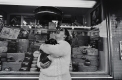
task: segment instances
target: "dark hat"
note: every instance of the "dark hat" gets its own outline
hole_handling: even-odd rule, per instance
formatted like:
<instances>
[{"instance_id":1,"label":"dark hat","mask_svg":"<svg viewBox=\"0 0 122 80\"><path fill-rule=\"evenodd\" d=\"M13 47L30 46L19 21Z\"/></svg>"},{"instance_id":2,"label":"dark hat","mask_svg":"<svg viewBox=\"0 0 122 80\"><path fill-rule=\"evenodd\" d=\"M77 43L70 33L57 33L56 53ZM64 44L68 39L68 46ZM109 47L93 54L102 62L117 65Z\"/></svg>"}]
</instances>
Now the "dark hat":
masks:
<instances>
[{"instance_id":1,"label":"dark hat","mask_svg":"<svg viewBox=\"0 0 122 80\"><path fill-rule=\"evenodd\" d=\"M47 24L45 23L49 24L47 23L53 20L63 21L62 20L62 16L63 12L57 8L56 7L42 6L40 7L39 7L34 10L35 14L36 21L37 20L39 20L39 23L42 24Z\"/></svg>"}]
</instances>

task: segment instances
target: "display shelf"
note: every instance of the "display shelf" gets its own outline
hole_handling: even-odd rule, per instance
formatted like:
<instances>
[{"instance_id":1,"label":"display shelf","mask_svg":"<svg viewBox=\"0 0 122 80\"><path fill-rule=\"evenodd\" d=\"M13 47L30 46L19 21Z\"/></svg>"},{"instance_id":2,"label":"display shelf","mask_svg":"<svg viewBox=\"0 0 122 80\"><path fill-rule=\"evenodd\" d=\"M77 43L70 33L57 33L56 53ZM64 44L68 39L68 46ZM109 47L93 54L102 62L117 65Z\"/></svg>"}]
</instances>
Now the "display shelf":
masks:
<instances>
[{"instance_id":1,"label":"display shelf","mask_svg":"<svg viewBox=\"0 0 122 80\"><path fill-rule=\"evenodd\" d=\"M61 26L61 28L66 28L79 29L91 29L91 27L81 26Z\"/></svg>"},{"instance_id":2,"label":"display shelf","mask_svg":"<svg viewBox=\"0 0 122 80\"><path fill-rule=\"evenodd\" d=\"M56 31L56 29L48 29L48 31Z\"/></svg>"}]
</instances>

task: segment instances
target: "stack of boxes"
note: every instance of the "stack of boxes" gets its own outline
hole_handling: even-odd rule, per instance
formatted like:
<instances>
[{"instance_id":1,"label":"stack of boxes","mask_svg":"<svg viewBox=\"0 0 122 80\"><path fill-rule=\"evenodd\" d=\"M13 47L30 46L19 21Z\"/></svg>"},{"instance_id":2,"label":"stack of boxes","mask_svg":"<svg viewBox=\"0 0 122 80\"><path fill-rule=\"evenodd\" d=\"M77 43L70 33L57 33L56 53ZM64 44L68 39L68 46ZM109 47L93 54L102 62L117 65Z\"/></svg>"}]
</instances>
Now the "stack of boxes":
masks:
<instances>
[{"instance_id":1,"label":"stack of boxes","mask_svg":"<svg viewBox=\"0 0 122 80\"><path fill-rule=\"evenodd\" d=\"M37 59L39 58L35 57L34 56L31 66L30 71L36 72L37 70L38 72L37 63Z\"/></svg>"},{"instance_id":2,"label":"stack of boxes","mask_svg":"<svg viewBox=\"0 0 122 80\"><path fill-rule=\"evenodd\" d=\"M17 51L21 53L24 53L28 51L29 44L29 40L27 39L18 39L17 42L18 40L17 44L18 46L17 47Z\"/></svg>"},{"instance_id":3,"label":"stack of boxes","mask_svg":"<svg viewBox=\"0 0 122 80\"><path fill-rule=\"evenodd\" d=\"M85 60L81 58L84 57L82 55L79 47L74 47L76 48L72 48L72 63L73 71L77 71L75 72L79 71L78 66L79 63L83 63L84 61Z\"/></svg>"},{"instance_id":4,"label":"stack of boxes","mask_svg":"<svg viewBox=\"0 0 122 80\"><path fill-rule=\"evenodd\" d=\"M0 58L0 72L2 70L2 66L1 55Z\"/></svg>"},{"instance_id":5,"label":"stack of boxes","mask_svg":"<svg viewBox=\"0 0 122 80\"><path fill-rule=\"evenodd\" d=\"M7 49L8 43L7 41L0 41L0 53L2 53L7 52L8 48Z\"/></svg>"},{"instance_id":6,"label":"stack of boxes","mask_svg":"<svg viewBox=\"0 0 122 80\"><path fill-rule=\"evenodd\" d=\"M8 48L7 49L8 43L7 41L0 41L0 72L2 69L2 62L5 61L6 61L6 53L4 52L7 52Z\"/></svg>"},{"instance_id":7,"label":"stack of boxes","mask_svg":"<svg viewBox=\"0 0 122 80\"><path fill-rule=\"evenodd\" d=\"M7 49L8 47L7 53L17 53L17 41L15 40L8 40L8 44Z\"/></svg>"},{"instance_id":8,"label":"stack of boxes","mask_svg":"<svg viewBox=\"0 0 122 80\"><path fill-rule=\"evenodd\" d=\"M33 57L31 56L34 56L30 53L25 53L25 57L23 61L22 60L21 69L20 67L19 71L30 71L30 68L32 63Z\"/></svg>"},{"instance_id":9,"label":"stack of boxes","mask_svg":"<svg viewBox=\"0 0 122 80\"><path fill-rule=\"evenodd\" d=\"M83 46L81 47L73 48L73 52L72 56L73 60L73 69L74 71L85 72L94 72L98 70L99 63L98 65L99 61L98 50L97 49Z\"/></svg>"}]
</instances>

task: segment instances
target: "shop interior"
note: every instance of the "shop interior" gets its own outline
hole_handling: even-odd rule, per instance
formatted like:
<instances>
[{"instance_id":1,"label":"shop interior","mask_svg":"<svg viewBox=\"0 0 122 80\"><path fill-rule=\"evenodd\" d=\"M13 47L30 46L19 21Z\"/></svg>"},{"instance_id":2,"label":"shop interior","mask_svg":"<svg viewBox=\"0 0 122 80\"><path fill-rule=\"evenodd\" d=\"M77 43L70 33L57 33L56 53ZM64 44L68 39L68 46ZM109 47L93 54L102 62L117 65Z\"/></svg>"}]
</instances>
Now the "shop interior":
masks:
<instances>
[{"instance_id":1,"label":"shop interior","mask_svg":"<svg viewBox=\"0 0 122 80\"><path fill-rule=\"evenodd\" d=\"M48 23L50 24L44 26L40 25L38 20L35 19L35 15L34 10L39 6L11 5L0 5L0 74L9 74L7 73L16 74L38 74L40 70L38 69L36 64L37 62L37 57L34 57L33 54L34 52L39 50L39 46L45 42L46 39L50 37L54 30L56 25L53 23ZM109 57L110 57L109 52L108 45L109 47L108 36L107 23L104 10L101 1L97 0L95 5L91 8L87 8L67 7L56 7L63 11L63 17L61 27L63 28L67 28L70 33L71 37L71 41L72 51L71 60L70 71L72 75L78 74L82 74L82 76L94 75L94 76L99 74L101 76L109 74L110 70L110 66ZM52 22L56 22L54 19Z\"/></svg>"}]
</instances>

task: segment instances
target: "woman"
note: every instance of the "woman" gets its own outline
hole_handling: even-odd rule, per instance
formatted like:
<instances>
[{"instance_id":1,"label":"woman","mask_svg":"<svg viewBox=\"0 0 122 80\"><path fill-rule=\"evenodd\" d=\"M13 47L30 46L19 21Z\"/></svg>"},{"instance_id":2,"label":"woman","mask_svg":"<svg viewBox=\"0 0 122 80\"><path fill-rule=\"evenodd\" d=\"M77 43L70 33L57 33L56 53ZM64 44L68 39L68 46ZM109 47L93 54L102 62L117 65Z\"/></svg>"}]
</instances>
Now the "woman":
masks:
<instances>
[{"instance_id":1,"label":"woman","mask_svg":"<svg viewBox=\"0 0 122 80\"><path fill-rule=\"evenodd\" d=\"M40 73L39 80L71 80L70 72L69 71L69 67L71 59L71 48L70 44L66 41L65 42L65 38L68 36L65 34L66 30L62 29L64 30L57 30L55 34L55 39L57 40L58 44L54 45L46 44L42 44L40 47L41 50L50 55L47 57L51 60L51 64L49 63L44 63L44 64L38 61L40 60L38 56L37 66L42 69L40 69Z\"/></svg>"}]
</instances>

